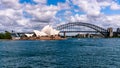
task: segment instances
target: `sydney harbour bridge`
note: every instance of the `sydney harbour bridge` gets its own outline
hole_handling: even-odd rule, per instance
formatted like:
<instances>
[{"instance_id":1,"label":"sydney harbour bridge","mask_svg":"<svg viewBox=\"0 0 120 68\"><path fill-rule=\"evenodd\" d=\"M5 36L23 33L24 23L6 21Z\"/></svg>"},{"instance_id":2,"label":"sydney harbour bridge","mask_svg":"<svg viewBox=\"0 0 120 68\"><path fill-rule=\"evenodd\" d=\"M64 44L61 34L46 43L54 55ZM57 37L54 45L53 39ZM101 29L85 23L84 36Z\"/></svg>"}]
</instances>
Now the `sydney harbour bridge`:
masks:
<instances>
[{"instance_id":1,"label":"sydney harbour bridge","mask_svg":"<svg viewBox=\"0 0 120 68\"><path fill-rule=\"evenodd\" d=\"M111 27L106 29L96 25L88 23L80 22L68 22L70 23L60 25L59 27L58 25L56 29L60 30L61 33L64 33L65 36L66 33L70 33L75 32L73 33L80 32L87 32L88 33L93 32L97 32L104 36L105 37L109 37L118 36L116 35L120 34L120 29L117 29L116 32L113 32L113 29ZM88 31L80 31L80 29L74 30L74 31L70 29L73 29L74 26L80 27L81 26L87 27L92 29L96 31L86 30ZM64 30L65 29L67 30Z\"/></svg>"},{"instance_id":2,"label":"sydney harbour bridge","mask_svg":"<svg viewBox=\"0 0 120 68\"><path fill-rule=\"evenodd\" d=\"M114 35L114 37L118 35L119 33L120 35L120 28L117 29L115 33L112 28L108 28L106 29L104 28L93 24L81 22L68 22L70 23L63 24L56 27L56 29L60 31L60 33L63 33L64 35L64 36L68 33L72 33L85 32L89 33L94 32L98 32L99 33L104 37L113 37ZM81 26L89 28L93 30L95 31L88 30L86 31L81 31L80 29L72 30L74 26L75 27L81 27ZM17 32L17 34L21 34L26 33L26 32L21 32ZM29 33L31 32L27 32L27 33Z\"/></svg>"}]
</instances>

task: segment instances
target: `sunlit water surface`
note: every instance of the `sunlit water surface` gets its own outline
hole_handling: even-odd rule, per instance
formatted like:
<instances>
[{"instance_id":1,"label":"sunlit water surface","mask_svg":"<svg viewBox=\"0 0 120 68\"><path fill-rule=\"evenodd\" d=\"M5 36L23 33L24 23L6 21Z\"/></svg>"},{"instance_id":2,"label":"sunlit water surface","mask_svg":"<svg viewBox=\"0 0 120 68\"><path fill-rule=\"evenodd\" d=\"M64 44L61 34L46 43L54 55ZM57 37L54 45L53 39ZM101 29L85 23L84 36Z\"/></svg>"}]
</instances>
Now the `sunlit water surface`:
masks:
<instances>
[{"instance_id":1,"label":"sunlit water surface","mask_svg":"<svg viewBox=\"0 0 120 68\"><path fill-rule=\"evenodd\" d=\"M93 39L85 38L87 39L74 38L76 39L57 40L37 40L32 41L30 40L24 41L26 40L13 41L1 40L0 43L0 68L120 68L120 39L118 38L111 38L103 39L105 38Z\"/></svg>"}]
</instances>

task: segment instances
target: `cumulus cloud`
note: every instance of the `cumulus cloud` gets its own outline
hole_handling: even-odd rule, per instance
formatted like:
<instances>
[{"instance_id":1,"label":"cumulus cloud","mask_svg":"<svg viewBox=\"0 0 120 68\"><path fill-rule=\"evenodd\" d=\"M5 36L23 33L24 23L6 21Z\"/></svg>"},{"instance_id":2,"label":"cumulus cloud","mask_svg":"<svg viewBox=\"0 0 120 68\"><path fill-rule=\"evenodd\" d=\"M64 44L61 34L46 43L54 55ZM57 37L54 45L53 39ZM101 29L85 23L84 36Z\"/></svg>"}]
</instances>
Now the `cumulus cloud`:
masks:
<instances>
[{"instance_id":1,"label":"cumulus cloud","mask_svg":"<svg viewBox=\"0 0 120 68\"><path fill-rule=\"evenodd\" d=\"M70 22L88 22L88 19L86 15L80 15L76 14L75 16L71 16L70 18Z\"/></svg>"},{"instance_id":2,"label":"cumulus cloud","mask_svg":"<svg viewBox=\"0 0 120 68\"><path fill-rule=\"evenodd\" d=\"M46 4L47 2L47 0L33 0L34 2L39 3Z\"/></svg>"},{"instance_id":3,"label":"cumulus cloud","mask_svg":"<svg viewBox=\"0 0 120 68\"><path fill-rule=\"evenodd\" d=\"M100 14L100 11L101 9L98 2L95 0L72 0L73 2L73 4L78 5L81 9L83 11L87 13L85 14L91 15L95 15L95 16Z\"/></svg>"},{"instance_id":4,"label":"cumulus cloud","mask_svg":"<svg viewBox=\"0 0 120 68\"><path fill-rule=\"evenodd\" d=\"M54 27L61 24L71 22L86 22L91 23L102 26L107 28L108 27L120 27L120 15L106 15L104 12L100 11L106 8L106 7L110 7L111 10L120 10L120 5L114 1L112 0L66 0L66 2L64 3L57 3L57 5L47 5L47 0L34 0L32 1L36 3L35 4L25 3L19 3L19 0L0 0L0 31L2 31L6 30L11 31L13 30L18 32L23 31L31 31L35 29L39 29L46 25L48 23L53 25ZM80 13L81 12L83 13Z\"/></svg>"},{"instance_id":5,"label":"cumulus cloud","mask_svg":"<svg viewBox=\"0 0 120 68\"><path fill-rule=\"evenodd\" d=\"M19 0L2 0L0 1L1 3L0 2L1 6L4 6L2 7L6 8L19 9L20 9L21 5L20 3L19 5Z\"/></svg>"},{"instance_id":6,"label":"cumulus cloud","mask_svg":"<svg viewBox=\"0 0 120 68\"><path fill-rule=\"evenodd\" d=\"M114 10L120 10L120 5L116 4L118 3L113 2L111 5L111 9Z\"/></svg>"},{"instance_id":7,"label":"cumulus cloud","mask_svg":"<svg viewBox=\"0 0 120 68\"><path fill-rule=\"evenodd\" d=\"M0 18L1 25L0 27L4 29L1 30L5 31L3 30L10 30L8 31L13 30L18 31L18 32L26 29L26 30L30 31L29 30L35 29L33 28L39 28L37 29L41 28L41 23L49 23L51 20L55 15L59 9L57 6L53 6L53 5L48 6L44 3L46 3L46 0L33 0L38 4L34 5L28 4L27 3L21 4L20 5L19 0L1 0L0 2L0 6L3 6L0 9L0 16L1 20ZM11 25L11 27L8 27L6 26ZM13 24L10 24L11 23ZM6 28L3 28L4 27ZM10 29L7 29L8 28ZM15 28L17 29L14 29Z\"/></svg>"},{"instance_id":8,"label":"cumulus cloud","mask_svg":"<svg viewBox=\"0 0 120 68\"><path fill-rule=\"evenodd\" d=\"M78 11L81 12L81 11L85 13L86 14L76 14L69 17L69 21L74 22L78 21L79 22L86 22L98 25L105 28L111 27L115 28L120 27L120 26L119 23L120 25L119 19L120 21L119 15L120 17L119 13L118 15L114 14L116 15L107 15L103 12L100 10L104 10L106 7L110 7L112 11L113 10L119 10L120 7L119 6L115 1L111 0L70 0L74 3L73 4L78 6L80 10Z\"/></svg>"},{"instance_id":9,"label":"cumulus cloud","mask_svg":"<svg viewBox=\"0 0 120 68\"><path fill-rule=\"evenodd\" d=\"M119 27L120 27L120 15L104 15L104 14L97 16L81 15L76 14L75 16L71 16L70 19L71 22L85 22L90 23L103 27L107 29L107 28L112 27L115 29Z\"/></svg>"}]
</instances>

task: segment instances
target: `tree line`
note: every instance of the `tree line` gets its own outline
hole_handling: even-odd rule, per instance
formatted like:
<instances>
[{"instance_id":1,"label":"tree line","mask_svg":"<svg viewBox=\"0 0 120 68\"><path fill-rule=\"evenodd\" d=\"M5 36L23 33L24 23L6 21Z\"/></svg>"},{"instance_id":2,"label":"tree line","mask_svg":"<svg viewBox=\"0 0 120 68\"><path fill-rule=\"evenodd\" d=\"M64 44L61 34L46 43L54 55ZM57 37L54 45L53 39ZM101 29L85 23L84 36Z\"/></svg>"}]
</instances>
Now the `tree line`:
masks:
<instances>
[{"instance_id":1,"label":"tree line","mask_svg":"<svg viewBox=\"0 0 120 68\"><path fill-rule=\"evenodd\" d=\"M7 31L3 32L5 33L0 33L0 39L11 39L12 37L11 38L11 33Z\"/></svg>"}]
</instances>

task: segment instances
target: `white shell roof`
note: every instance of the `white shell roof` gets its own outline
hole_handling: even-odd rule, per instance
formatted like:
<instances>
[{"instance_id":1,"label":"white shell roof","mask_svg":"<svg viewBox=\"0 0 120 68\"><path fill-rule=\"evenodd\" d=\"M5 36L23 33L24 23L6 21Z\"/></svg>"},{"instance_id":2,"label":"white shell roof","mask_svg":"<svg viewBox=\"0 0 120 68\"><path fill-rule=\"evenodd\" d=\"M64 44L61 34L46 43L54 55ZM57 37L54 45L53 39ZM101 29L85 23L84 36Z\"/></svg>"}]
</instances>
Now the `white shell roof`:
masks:
<instances>
[{"instance_id":1,"label":"white shell roof","mask_svg":"<svg viewBox=\"0 0 120 68\"><path fill-rule=\"evenodd\" d=\"M54 35L58 35L60 31L59 31L55 29L53 29L53 27L49 25L45 26L41 31L35 30L34 29L34 33L37 35L35 36L49 36Z\"/></svg>"}]
</instances>

